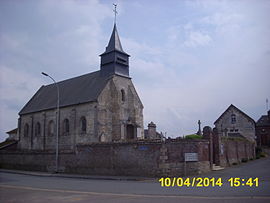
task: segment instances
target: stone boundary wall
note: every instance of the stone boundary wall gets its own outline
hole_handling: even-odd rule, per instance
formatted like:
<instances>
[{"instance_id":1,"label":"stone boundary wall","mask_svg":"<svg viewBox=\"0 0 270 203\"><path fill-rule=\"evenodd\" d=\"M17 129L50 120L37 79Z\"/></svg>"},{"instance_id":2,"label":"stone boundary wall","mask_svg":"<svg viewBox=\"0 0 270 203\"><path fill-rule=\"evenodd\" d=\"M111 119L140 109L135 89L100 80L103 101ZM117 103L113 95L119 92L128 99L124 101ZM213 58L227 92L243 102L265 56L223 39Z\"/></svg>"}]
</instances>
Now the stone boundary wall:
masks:
<instances>
[{"instance_id":1,"label":"stone boundary wall","mask_svg":"<svg viewBox=\"0 0 270 203\"><path fill-rule=\"evenodd\" d=\"M152 177L157 176L178 176L199 174L210 171L209 154L209 142L205 140L182 140L175 142L170 141L162 142L141 142L119 143L98 144L84 145L77 145L74 151L61 151L59 155L59 171L66 173L86 174L103 175L123 175L144 176L148 176ZM0 150L0 163L1 168L25 170L44 171L53 171L55 164L55 153L52 151L19 151L9 150ZM184 153L191 153L189 152L198 153L198 162L184 162Z\"/></svg>"},{"instance_id":2,"label":"stone boundary wall","mask_svg":"<svg viewBox=\"0 0 270 203\"><path fill-rule=\"evenodd\" d=\"M238 164L244 161L247 161L251 159L255 159L255 143L252 143L246 140L233 140L225 138L226 139L222 138L224 139L221 139L220 152L220 158L219 156L221 166L230 166L234 164Z\"/></svg>"},{"instance_id":3,"label":"stone boundary wall","mask_svg":"<svg viewBox=\"0 0 270 203\"><path fill-rule=\"evenodd\" d=\"M247 161L251 159L255 159L255 142L251 142L243 137L230 137L220 136L219 132L218 132L217 128L211 129L211 127L207 126L206 125L203 129L203 138L207 140L209 140L210 145L209 149L210 164L214 163L213 164L225 167L240 163L244 161Z\"/></svg>"}]
</instances>

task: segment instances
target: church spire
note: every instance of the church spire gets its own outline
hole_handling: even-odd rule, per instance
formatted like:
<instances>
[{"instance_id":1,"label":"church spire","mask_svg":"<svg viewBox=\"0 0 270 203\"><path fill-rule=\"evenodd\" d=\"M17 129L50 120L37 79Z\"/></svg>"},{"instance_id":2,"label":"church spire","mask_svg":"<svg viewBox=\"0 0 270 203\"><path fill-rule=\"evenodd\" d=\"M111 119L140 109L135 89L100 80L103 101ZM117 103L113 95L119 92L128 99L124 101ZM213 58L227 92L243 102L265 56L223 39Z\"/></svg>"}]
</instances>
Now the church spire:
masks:
<instances>
[{"instance_id":1,"label":"church spire","mask_svg":"<svg viewBox=\"0 0 270 203\"><path fill-rule=\"evenodd\" d=\"M123 52L124 52L122 47L118 33L116 26L116 24L114 24L113 33L112 31L111 37L109 41L109 43L107 47L106 46L106 50L105 53L106 53L116 50Z\"/></svg>"},{"instance_id":2,"label":"church spire","mask_svg":"<svg viewBox=\"0 0 270 203\"><path fill-rule=\"evenodd\" d=\"M113 29L109 42L108 47L107 45L105 53L108 52L116 50L123 52L124 52L121 44L117 29L116 24L116 16L118 13L116 9L117 5L118 4L113 4L114 8L114 10L113 11L115 16L114 17L114 25Z\"/></svg>"},{"instance_id":3,"label":"church spire","mask_svg":"<svg viewBox=\"0 0 270 203\"><path fill-rule=\"evenodd\" d=\"M115 20L113 30L107 47L104 53L100 55L101 57L101 67L100 72L101 76L114 75L120 75L125 77L129 77L129 55L123 51L123 50L118 33L116 26L116 13L117 13L116 9L116 5L114 3L115 9L114 8L115 16Z\"/></svg>"}]
</instances>

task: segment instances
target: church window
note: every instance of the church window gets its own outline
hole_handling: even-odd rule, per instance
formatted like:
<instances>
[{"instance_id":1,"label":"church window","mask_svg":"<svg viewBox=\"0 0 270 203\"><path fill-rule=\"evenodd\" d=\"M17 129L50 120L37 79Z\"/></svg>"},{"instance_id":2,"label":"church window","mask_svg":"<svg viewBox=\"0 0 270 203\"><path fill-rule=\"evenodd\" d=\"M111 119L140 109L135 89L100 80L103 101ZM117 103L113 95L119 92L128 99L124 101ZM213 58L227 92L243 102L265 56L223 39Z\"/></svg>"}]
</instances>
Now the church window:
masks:
<instances>
[{"instance_id":1,"label":"church window","mask_svg":"<svg viewBox=\"0 0 270 203\"><path fill-rule=\"evenodd\" d=\"M231 124L235 124L236 122L236 116L237 115L233 114L231 116Z\"/></svg>"},{"instance_id":2,"label":"church window","mask_svg":"<svg viewBox=\"0 0 270 203\"><path fill-rule=\"evenodd\" d=\"M35 136L40 136L41 132L41 126L39 122L37 122L35 126Z\"/></svg>"},{"instance_id":3,"label":"church window","mask_svg":"<svg viewBox=\"0 0 270 203\"><path fill-rule=\"evenodd\" d=\"M29 133L29 125L26 123L24 126L24 137L28 137Z\"/></svg>"},{"instance_id":4,"label":"church window","mask_svg":"<svg viewBox=\"0 0 270 203\"><path fill-rule=\"evenodd\" d=\"M49 122L48 129L48 135L50 136L54 136L54 123L52 120Z\"/></svg>"},{"instance_id":5,"label":"church window","mask_svg":"<svg viewBox=\"0 0 270 203\"><path fill-rule=\"evenodd\" d=\"M125 100L125 92L122 88L121 93L121 99L123 103Z\"/></svg>"},{"instance_id":6,"label":"church window","mask_svg":"<svg viewBox=\"0 0 270 203\"><path fill-rule=\"evenodd\" d=\"M86 119L87 118L83 117L81 119L81 132L84 133L86 132Z\"/></svg>"},{"instance_id":7,"label":"church window","mask_svg":"<svg viewBox=\"0 0 270 203\"><path fill-rule=\"evenodd\" d=\"M65 125L63 125L64 129L64 134L68 134L70 129L69 126L69 120L67 119L65 119L63 124Z\"/></svg>"}]
</instances>

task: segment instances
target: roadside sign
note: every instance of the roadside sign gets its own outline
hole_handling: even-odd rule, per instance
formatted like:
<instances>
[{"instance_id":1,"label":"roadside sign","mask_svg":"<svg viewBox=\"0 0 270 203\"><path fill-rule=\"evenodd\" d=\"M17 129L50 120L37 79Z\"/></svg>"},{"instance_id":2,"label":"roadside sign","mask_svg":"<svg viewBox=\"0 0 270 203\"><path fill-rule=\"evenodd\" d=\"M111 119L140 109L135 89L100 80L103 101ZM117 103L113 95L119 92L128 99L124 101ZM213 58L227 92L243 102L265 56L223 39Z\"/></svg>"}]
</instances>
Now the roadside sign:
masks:
<instances>
[{"instance_id":1,"label":"roadside sign","mask_svg":"<svg viewBox=\"0 0 270 203\"><path fill-rule=\"evenodd\" d=\"M194 161L198 161L198 153L185 153L185 161L188 162Z\"/></svg>"}]
</instances>

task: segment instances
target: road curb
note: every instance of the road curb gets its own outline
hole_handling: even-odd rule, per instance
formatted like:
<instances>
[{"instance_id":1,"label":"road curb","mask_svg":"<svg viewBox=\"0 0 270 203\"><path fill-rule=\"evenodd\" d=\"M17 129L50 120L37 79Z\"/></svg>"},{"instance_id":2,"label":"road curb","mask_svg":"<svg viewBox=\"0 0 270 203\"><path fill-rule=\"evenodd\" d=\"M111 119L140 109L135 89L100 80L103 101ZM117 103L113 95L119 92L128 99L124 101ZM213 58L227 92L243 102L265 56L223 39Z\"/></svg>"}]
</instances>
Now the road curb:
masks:
<instances>
[{"instance_id":1,"label":"road curb","mask_svg":"<svg viewBox=\"0 0 270 203\"><path fill-rule=\"evenodd\" d=\"M108 180L127 181L139 181L154 180L154 178L141 177L137 177L129 176L131 177L123 176L106 176L88 175L82 175L72 174L54 173L39 172L29 171L10 170L6 169L0 169L0 172L5 173L19 174L26 175L36 176L43 177L53 177L72 178L84 179L101 180Z\"/></svg>"}]
</instances>

